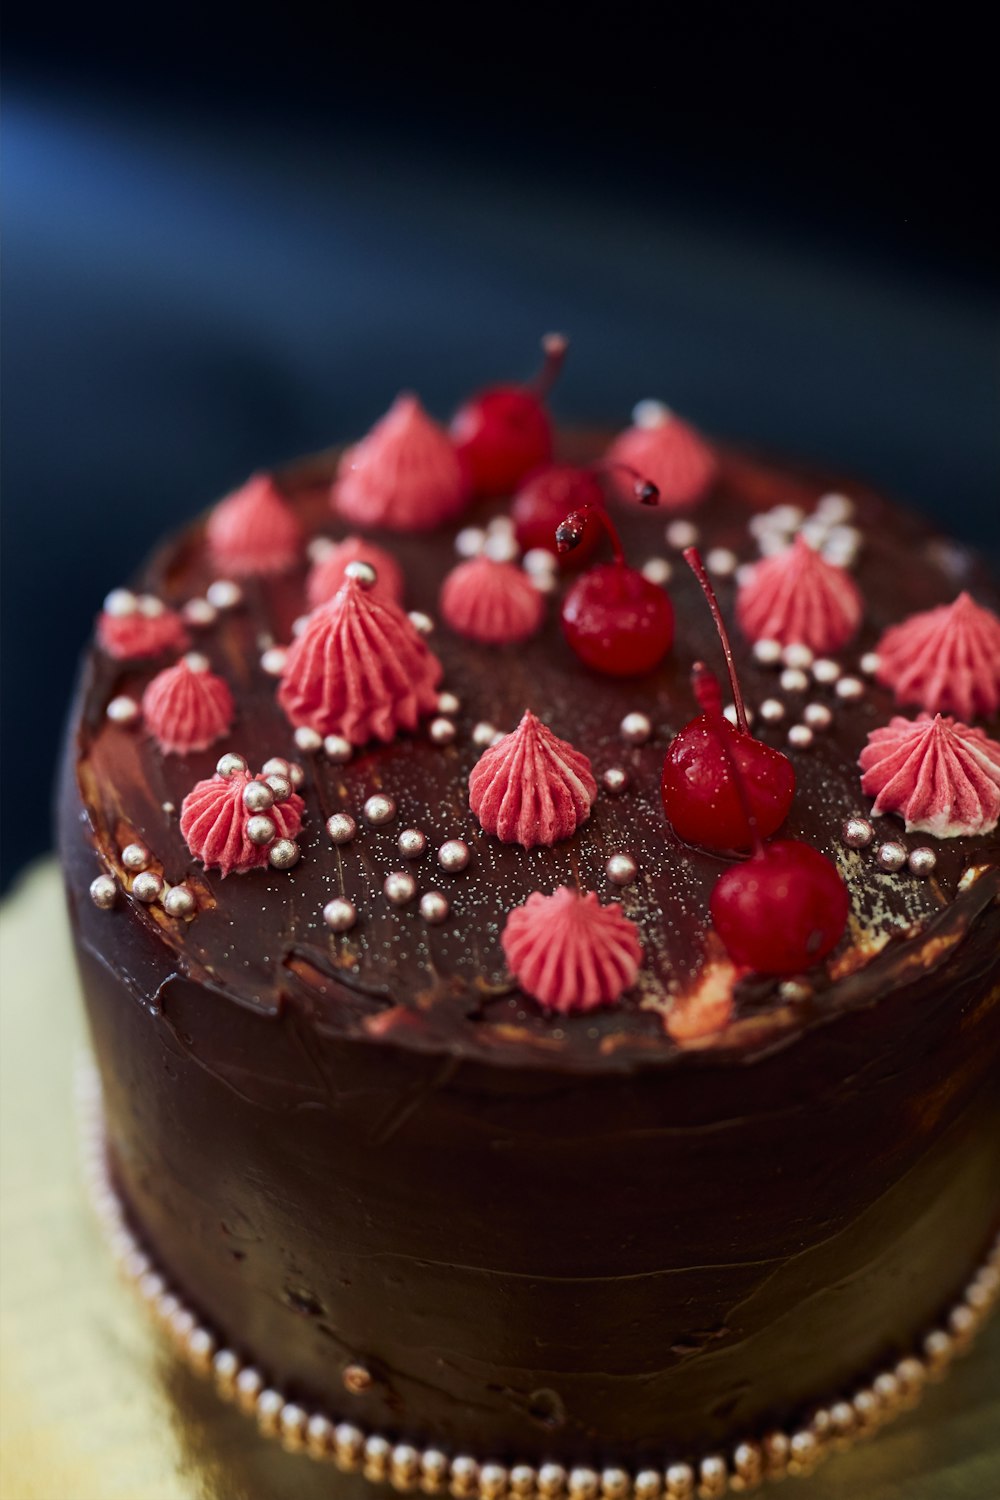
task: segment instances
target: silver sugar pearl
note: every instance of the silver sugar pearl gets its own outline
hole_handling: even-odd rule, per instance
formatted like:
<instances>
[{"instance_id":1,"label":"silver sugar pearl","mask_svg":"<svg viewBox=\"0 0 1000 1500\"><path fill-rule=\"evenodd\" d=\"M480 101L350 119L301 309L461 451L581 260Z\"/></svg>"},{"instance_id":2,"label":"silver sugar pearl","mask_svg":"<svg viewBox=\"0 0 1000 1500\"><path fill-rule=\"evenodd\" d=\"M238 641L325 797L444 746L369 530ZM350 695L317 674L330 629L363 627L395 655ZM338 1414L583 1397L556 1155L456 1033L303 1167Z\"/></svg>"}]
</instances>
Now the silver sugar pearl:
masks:
<instances>
[{"instance_id":1,"label":"silver sugar pearl","mask_svg":"<svg viewBox=\"0 0 1000 1500\"><path fill-rule=\"evenodd\" d=\"M298 843L290 838L276 838L269 850L269 862L272 867L279 870L285 870L291 868L298 862L301 852Z\"/></svg>"},{"instance_id":2,"label":"silver sugar pearl","mask_svg":"<svg viewBox=\"0 0 1000 1500\"><path fill-rule=\"evenodd\" d=\"M314 753L319 751L323 744L323 737L314 729L308 726L299 726L294 733L295 746L303 753Z\"/></svg>"},{"instance_id":3,"label":"silver sugar pearl","mask_svg":"<svg viewBox=\"0 0 1000 1500\"><path fill-rule=\"evenodd\" d=\"M665 424L671 417L670 408L660 400L652 398L644 398L635 404L632 410L632 421L634 425L645 430L655 429Z\"/></svg>"},{"instance_id":4,"label":"silver sugar pearl","mask_svg":"<svg viewBox=\"0 0 1000 1500\"><path fill-rule=\"evenodd\" d=\"M753 576L755 564L748 562L739 565L736 570L734 575L734 579L738 587L742 588L750 582Z\"/></svg>"},{"instance_id":5,"label":"silver sugar pearl","mask_svg":"<svg viewBox=\"0 0 1000 1500\"><path fill-rule=\"evenodd\" d=\"M123 848L121 856L122 863L127 870L134 872L145 870L151 862L151 854L147 847L138 842L132 842Z\"/></svg>"},{"instance_id":6,"label":"silver sugar pearl","mask_svg":"<svg viewBox=\"0 0 1000 1500\"><path fill-rule=\"evenodd\" d=\"M807 724L795 724L788 730L787 741L793 748L804 749L811 747L814 738L812 729Z\"/></svg>"},{"instance_id":7,"label":"silver sugar pearl","mask_svg":"<svg viewBox=\"0 0 1000 1500\"><path fill-rule=\"evenodd\" d=\"M829 658L817 658L812 665L812 675L815 681L822 685L828 685L837 681L841 675L841 667L836 661Z\"/></svg>"},{"instance_id":8,"label":"silver sugar pearl","mask_svg":"<svg viewBox=\"0 0 1000 1500\"><path fill-rule=\"evenodd\" d=\"M298 789L302 786L305 778L303 768L294 762L289 765L289 777L292 783L293 788Z\"/></svg>"},{"instance_id":9,"label":"silver sugar pearl","mask_svg":"<svg viewBox=\"0 0 1000 1500\"><path fill-rule=\"evenodd\" d=\"M309 617L306 613L297 617L293 620L290 628L290 632L293 638L297 638L302 635L309 622Z\"/></svg>"},{"instance_id":10,"label":"silver sugar pearl","mask_svg":"<svg viewBox=\"0 0 1000 1500\"><path fill-rule=\"evenodd\" d=\"M270 757L264 762L261 774L266 777L273 774L288 778L290 772L290 763L284 757Z\"/></svg>"},{"instance_id":11,"label":"silver sugar pearl","mask_svg":"<svg viewBox=\"0 0 1000 1500\"><path fill-rule=\"evenodd\" d=\"M863 675L873 677L878 672L880 665L880 657L877 652L872 651L863 654L859 661L859 667Z\"/></svg>"},{"instance_id":12,"label":"silver sugar pearl","mask_svg":"<svg viewBox=\"0 0 1000 1500\"><path fill-rule=\"evenodd\" d=\"M206 598L196 597L189 600L182 606L181 613L182 617L186 623L197 628L204 628L214 624L218 616L218 611Z\"/></svg>"},{"instance_id":13,"label":"silver sugar pearl","mask_svg":"<svg viewBox=\"0 0 1000 1500\"><path fill-rule=\"evenodd\" d=\"M378 576L376 570L370 562L356 559L347 563L344 572L344 577L355 581L366 591L371 590L376 585Z\"/></svg>"},{"instance_id":14,"label":"silver sugar pearl","mask_svg":"<svg viewBox=\"0 0 1000 1500\"><path fill-rule=\"evenodd\" d=\"M206 591L206 597L209 603L218 610L227 610L235 608L242 602L243 594L240 586L232 580L215 580Z\"/></svg>"},{"instance_id":15,"label":"silver sugar pearl","mask_svg":"<svg viewBox=\"0 0 1000 1500\"><path fill-rule=\"evenodd\" d=\"M762 638L754 643L752 650L755 659L760 665L771 666L776 665L781 661L782 653L782 647L778 641L768 638Z\"/></svg>"},{"instance_id":16,"label":"silver sugar pearl","mask_svg":"<svg viewBox=\"0 0 1000 1500\"><path fill-rule=\"evenodd\" d=\"M182 659L187 668L194 673L204 673L209 670L210 664L208 659L203 653L197 652L189 652L184 655Z\"/></svg>"},{"instance_id":17,"label":"silver sugar pearl","mask_svg":"<svg viewBox=\"0 0 1000 1500\"><path fill-rule=\"evenodd\" d=\"M843 701L856 701L864 695L865 689L864 683L858 678L851 676L839 678L835 688L836 695Z\"/></svg>"},{"instance_id":18,"label":"silver sugar pearl","mask_svg":"<svg viewBox=\"0 0 1000 1500\"><path fill-rule=\"evenodd\" d=\"M527 574L548 576L555 572L557 564L557 558L552 552L542 546L528 549L522 560L522 565Z\"/></svg>"},{"instance_id":19,"label":"silver sugar pearl","mask_svg":"<svg viewBox=\"0 0 1000 1500\"><path fill-rule=\"evenodd\" d=\"M437 709L440 715L453 716L460 711L461 704L459 698L452 692L444 691L438 694Z\"/></svg>"},{"instance_id":20,"label":"silver sugar pearl","mask_svg":"<svg viewBox=\"0 0 1000 1500\"><path fill-rule=\"evenodd\" d=\"M602 773L601 779L604 790L615 797L625 791L629 784L629 774L624 768L615 766L607 769Z\"/></svg>"},{"instance_id":21,"label":"silver sugar pearl","mask_svg":"<svg viewBox=\"0 0 1000 1500\"><path fill-rule=\"evenodd\" d=\"M450 913L450 903L444 894L435 890L431 890L424 893L421 897L419 907L421 916L428 922L432 924L438 924L446 920Z\"/></svg>"},{"instance_id":22,"label":"silver sugar pearl","mask_svg":"<svg viewBox=\"0 0 1000 1500\"><path fill-rule=\"evenodd\" d=\"M272 792L275 801L280 803L286 800L292 795L293 787L290 779L284 775L276 773L270 773L265 778L266 783Z\"/></svg>"},{"instance_id":23,"label":"silver sugar pearl","mask_svg":"<svg viewBox=\"0 0 1000 1500\"><path fill-rule=\"evenodd\" d=\"M452 720L444 717L437 717L430 723L428 733L432 742L438 745L446 745L451 743L455 740L457 731Z\"/></svg>"},{"instance_id":24,"label":"silver sugar pearl","mask_svg":"<svg viewBox=\"0 0 1000 1500\"><path fill-rule=\"evenodd\" d=\"M884 870L891 872L899 871L907 862L907 851L904 845L893 840L880 845L876 856L879 866Z\"/></svg>"},{"instance_id":25,"label":"silver sugar pearl","mask_svg":"<svg viewBox=\"0 0 1000 1500\"><path fill-rule=\"evenodd\" d=\"M277 831L276 823L269 817L261 813L250 817L247 821L245 830L247 838L255 845L260 846L267 845L276 837Z\"/></svg>"},{"instance_id":26,"label":"silver sugar pearl","mask_svg":"<svg viewBox=\"0 0 1000 1500\"><path fill-rule=\"evenodd\" d=\"M243 756L233 752L226 752L218 761L216 765L216 772L220 775L227 778L237 773L247 771L247 763Z\"/></svg>"},{"instance_id":27,"label":"silver sugar pearl","mask_svg":"<svg viewBox=\"0 0 1000 1500\"><path fill-rule=\"evenodd\" d=\"M705 557L705 564L708 571L716 576L726 578L732 576L738 564L738 559L735 553L726 547L717 547L709 550Z\"/></svg>"},{"instance_id":28,"label":"silver sugar pearl","mask_svg":"<svg viewBox=\"0 0 1000 1500\"><path fill-rule=\"evenodd\" d=\"M353 753L353 746L347 738L341 735L329 734L323 740L323 749L327 759L336 764L345 764L351 760Z\"/></svg>"},{"instance_id":29,"label":"silver sugar pearl","mask_svg":"<svg viewBox=\"0 0 1000 1500\"><path fill-rule=\"evenodd\" d=\"M772 724L780 722L784 717L786 712L784 704L776 698L768 698L761 702L758 709L759 716L765 723Z\"/></svg>"},{"instance_id":30,"label":"silver sugar pearl","mask_svg":"<svg viewBox=\"0 0 1000 1500\"><path fill-rule=\"evenodd\" d=\"M652 723L646 714L634 710L625 715L620 724L620 733L623 740L630 745L643 745L649 740L652 734Z\"/></svg>"},{"instance_id":31,"label":"silver sugar pearl","mask_svg":"<svg viewBox=\"0 0 1000 1500\"><path fill-rule=\"evenodd\" d=\"M515 525L511 516L504 514L499 514L492 517L489 521L487 531L489 535L512 535L515 531Z\"/></svg>"},{"instance_id":32,"label":"silver sugar pearl","mask_svg":"<svg viewBox=\"0 0 1000 1500\"><path fill-rule=\"evenodd\" d=\"M325 561L335 549L335 544L332 539L326 536L316 536L309 541L306 551L310 562L317 563Z\"/></svg>"},{"instance_id":33,"label":"silver sugar pearl","mask_svg":"<svg viewBox=\"0 0 1000 1500\"><path fill-rule=\"evenodd\" d=\"M89 888L89 893L92 901L100 910L109 910L115 905L117 897L117 886L112 877L107 874L101 874L92 881Z\"/></svg>"},{"instance_id":34,"label":"silver sugar pearl","mask_svg":"<svg viewBox=\"0 0 1000 1500\"><path fill-rule=\"evenodd\" d=\"M356 820L349 814L342 812L332 814L327 820L326 827L329 836L334 844L343 845L352 841L356 834L357 828Z\"/></svg>"},{"instance_id":35,"label":"silver sugar pearl","mask_svg":"<svg viewBox=\"0 0 1000 1500\"><path fill-rule=\"evenodd\" d=\"M265 782L254 780L248 783L243 790L242 799L244 808L251 813L266 813L274 806L275 798L273 790Z\"/></svg>"},{"instance_id":36,"label":"silver sugar pearl","mask_svg":"<svg viewBox=\"0 0 1000 1500\"><path fill-rule=\"evenodd\" d=\"M449 839L442 844L438 851L438 861L442 868L450 873L457 873L463 871L469 864L471 852L466 842L460 839Z\"/></svg>"},{"instance_id":37,"label":"silver sugar pearl","mask_svg":"<svg viewBox=\"0 0 1000 1500\"><path fill-rule=\"evenodd\" d=\"M649 581L659 586L663 586L669 582L672 575L672 568L670 562L665 558L657 556L648 559L642 566L642 575Z\"/></svg>"},{"instance_id":38,"label":"silver sugar pearl","mask_svg":"<svg viewBox=\"0 0 1000 1500\"><path fill-rule=\"evenodd\" d=\"M796 531L802 524L805 518L805 513L801 507L786 503L773 507L769 513L772 524L777 528L789 533Z\"/></svg>"},{"instance_id":39,"label":"silver sugar pearl","mask_svg":"<svg viewBox=\"0 0 1000 1500\"><path fill-rule=\"evenodd\" d=\"M782 981L779 985L779 993L781 998L788 1003L803 1003L811 998L814 992L811 985L803 981L791 979Z\"/></svg>"},{"instance_id":40,"label":"silver sugar pearl","mask_svg":"<svg viewBox=\"0 0 1000 1500\"><path fill-rule=\"evenodd\" d=\"M832 525L840 524L849 520L853 514L854 508L853 502L845 495L838 493L830 493L821 497L816 504L815 513L826 522Z\"/></svg>"},{"instance_id":41,"label":"silver sugar pearl","mask_svg":"<svg viewBox=\"0 0 1000 1500\"><path fill-rule=\"evenodd\" d=\"M392 821L397 816L397 809L395 801L386 794L378 793L368 797L363 806L363 814L366 821L375 826L380 826Z\"/></svg>"},{"instance_id":42,"label":"silver sugar pearl","mask_svg":"<svg viewBox=\"0 0 1000 1500\"><path fill-rule=\"evenodd\" d=\"M422 611L410 611L408 615L410 622L419 633L425 635L432 633L434 627L434 623L431 617Z\"/></svg>"},{"instance_id":43,"label":"silver sugar pearl","mask_svg":"<svg viewBox=\"0 0 1000 1500\"><path fill-rule=\"evenodd\" d=\"M414 899L417 889L416 879L408 871L394 871L387 876L383 886L384 893L389 901L395 905L405 905Z\"/></svg>"},{"instance_id":44,"label":"silver sugar pearl","mask_svg":"<svg viewBox=\"0 0 1000 1500\"><path fill-rule=\"evenodd\" d=\"M489 748L494 742L498 732L496 726L485 721L481 721L474 726L471 737L474 745L480 748Z\"/></svg>"},{"instance_id":45,"label":"silver sugar pearl","mask_svg":"<svg viewBox=\"0 0 1000 1500\"><path fill-rule=\"evenodd\" d=\"M125 727L136 723L140 716L140 706L134 699L127 695L118 695L109 702L106 709L106 716L109 721L120 726Z\"/></svg>"},{"instance_id":46,"label":"silver sugar pearl","mask_svg":"<svg viewBox=\"0 0 1000 1500\"><path fill-rule=\"evenodd\" d=\"M476 557L482 552L486 541L486 532L478 527L466 527L459 530L454 539L454 549L459 556L467 559Z\"/></svg>"},{"instance_id":47,"label":"silver sugar pearl","mask_svg":"<svg viewBox=\"0 0 1000 1500\"><path fill-rule=\"evenodd\" d=\"M497 562L513 562L518 558L520 549L513 533L492 532L487 536L482 550L485 557Z\"/></svg>"},{"instance_id":48,"label":"silver sugar pearl","mask_svg":"<svg viewBox=\"0 0 1000 1500\"><path fill-rule=\"evenodd\" d=\"M809 680L805 672L799 668L789 667L781 672L779 680L781 688L788 693L804 692L809 686Z\"/></svg>"},{"instance_id":49,"label":"silver sugar pearl","mask_svg":"<svg viewBox=\"0 0 1000 1500\"><path fill-rule=\"evenodd\" d=\"M608 879L618 886L627 886L634 882L638 874L638 864L633 856L625 852L616 852L608 858L605 869Z\"/></svg>"},{"instance_id":50,"label":"silver sugar pearl","mask_svg":"<svg viewBox=\"0 0 1000 1500\"><path fill-rule=\"evenodd\" d=\"M699 535L698 528L690 521L679 519L668 524L665 531L665 536L669 545L678 550L682 550L697 543Z\"/></svg>"},{"instance_id":51,"label":"silver sugar pearl","mask_svg":"<svg viewBox=\"0 0 1000 1500\"><path fill-rule=\"evenodd\" d=\"M803 720L811 729L821 731L829 728L833 720L833 713L826 704L818 703L811 703L806 705L803 711Z\"/></svg>"},{"instance_id":52,"label":"silver sugar pearl","mask_svg":"<svg viewBox=\"0 0 1000 1500\"><path fill-rule=\"evenodd\" d=\"M287 648L280 646L273 646L263 652L260 659L260 667L267 676L280 677L284 669L287 657Z\"/></svg>"},{"instance_id":53,"label":"silver sugar pearl","mask_svg":"<svg viewBox=\"0 0 1000 1500\"><path fill-rule=\"evenodd\" d=\"M910 852L907 863L910 873L919 878L926 878L932 874L936 866L937 857L934 850L925 846L920 846Z\"/></svg>"},{"instance_id":54,"label":"silver sugar pearl","mask_svg":"<svg viewBox=\"0 0 1000 1500\"><path fill-rule=\"evenodd\" d=\"M103 612L111 617L122 618L127 617L135 613L138 608L137 598L133 592L124 588L115 588L105 598L103 604Z\"/></svg>"},{"instance_id":55,"label":"silver sugar pearl","mask_svg":"<svg viewBox=\"0 0 1000 1500\"><path fill-rule=\"evenodd\" d=\"M188 886L180 884L169 889L163 899L164 910L172 917L183 919L189 918L195 914L197 907L196 899Z\"/></svg>"},{"instance_id":56,"label":"silver sugar pearl","mask_svg":"<svg viewBox=\"0 0 1000 1500\"><path fill-rule=\"evenodd\" d=\"M736 707L734 703L730 702L725 705L723 709L723 715L728 722L734 726L738 725L738 717ZM744 707L748 725L752 725L754 721L754 712L750 704L745 704Z\"/></svg>"},{"instance_id":57,"label":"silver sugar pearl","mask_svg":"<svg viewBox=\"0 0 1000 1500\"><path fill-rule=\"evenodd\" d=\"M354 903L342 896L331 900L323 907L323 919L327 926L335 932L341 933L350 930L355 924L357 920L357 911Z\"/></svg>"},{"instance_id":58,"label":"silver sugar pearl","mask_svg":"<svg viewBox=\"0 0 1000 1500\"><path fill-rule=\"evenodd\" d=\"M139 612L147 618L159 618L165 611L165 605L158 597L147 593L138 596L137 601Z\"/></svg>"},{"instance_id":59,"label":"silver sugar pearl","mask_svg":"<svg viewBox=\"0 0 1000 1500\"><path fill-rule=\"evenodd\" d=\"M397 843L400 853L407 859L417 858L425 852L427 845L426 835L420 830L411 828L401 831Z\"/></svg>"},{"instance_id":60,"label":"silver sugar pearl","mask_svg":"<svg viewBox=\"0 0 1000 1500\"><path fill-rule=\"evenodd\" d=\"M784 647L782 654L782 659L785 666L793 668L806 669L810 667L814 660L814 654L808 646L800 642L793 642Z\"/></svg>"},{"instance_id":61,"label":"silver sugar pearl","mask_svg":"<svg viewBox=\"0 0 1000 1500\"><path fill-rule=\"evenodd\" d=\"M874 830L870 821L861 817L852 817L845 820L841 827L841 837L844 844L851 848L857 849L869 847L874 837Z\"/></svg>"},{"instance_id":62,"label":"silver sugar pearl","mask_svg":"<svg viewBox=\"0 0 1000 1500\"><path fill-rule=\"evenodd\" d=\"M164 883L161 877L154 872L146 870L137 874L132 883L132 894L136 899L145 904L150 904L158 900L163 890Z\"/></svg>"}]
</instances>

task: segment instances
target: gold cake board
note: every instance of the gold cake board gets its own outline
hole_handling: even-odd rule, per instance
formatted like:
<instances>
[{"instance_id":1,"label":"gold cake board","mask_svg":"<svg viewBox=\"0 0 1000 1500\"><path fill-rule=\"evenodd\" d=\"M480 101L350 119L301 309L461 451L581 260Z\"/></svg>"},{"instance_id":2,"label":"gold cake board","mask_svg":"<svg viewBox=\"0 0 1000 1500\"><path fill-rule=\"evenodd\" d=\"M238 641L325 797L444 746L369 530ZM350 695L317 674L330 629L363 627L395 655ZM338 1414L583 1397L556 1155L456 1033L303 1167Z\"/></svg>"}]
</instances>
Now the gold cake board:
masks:
<instances>
[{"instance_id":1,"label":"gold cake board","mask_svg":"<svg viewBox=\"0 0 1000 1500\"><path fill-rule=\"evenodd\" d=\"M182 1365L120 1282L86 1199L76 1140L73 1067L85 1041L57 870L50 860L33 868L4 906L0 934L0 1167L2 1178L0 1269L0 1494L4 1500L293 1500L370 1500L376 1491L362 1478L284 1451ZM1000 1494L1000 1319L994 1319L946 1381L929 1389L919 1409L903 1416L871 1441L834 1455L811 1477L787 1481L785 1493L807 1500L989 1500Z\"/></svg>"}]
</instances>

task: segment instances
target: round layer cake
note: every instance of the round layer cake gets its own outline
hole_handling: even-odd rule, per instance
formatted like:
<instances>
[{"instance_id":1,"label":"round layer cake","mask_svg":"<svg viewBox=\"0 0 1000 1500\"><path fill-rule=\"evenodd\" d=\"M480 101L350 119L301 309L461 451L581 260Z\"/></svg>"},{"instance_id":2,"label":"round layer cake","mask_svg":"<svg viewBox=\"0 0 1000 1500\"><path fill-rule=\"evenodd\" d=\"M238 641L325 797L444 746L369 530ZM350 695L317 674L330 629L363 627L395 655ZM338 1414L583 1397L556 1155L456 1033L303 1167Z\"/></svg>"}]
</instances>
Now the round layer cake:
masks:
<instances>
[{"instance_id":1,"label":"round layer cake","mask_svg":"<svg viewBox=\"0 0 1000 1500\"><path fill-rule=\"evenodd\" d=\"M354 483L365 457L321 455L274 475L267 504L243 498L165 542L132 584L108 600L73 710L60 802L60 841L78 960L101 1084L109 1169L133 1233L212 1332L303 1408L395 1440L501 1463L662 1467L801 1420L919 1346L985 1256L1000 1208L1000 1074L997 654L969 654L954 609L932 617L948 672L920 676L907 705L891 630L972 593L980 635L996 628L989 585L972 557L869 489L715 446L695 493L635 505L619 474L607 502L629 563L672 600L676 637L656 667L634 676L594 670L572 649L560 604L601 551L573 571L533 548L522 571L507 495L403 515ZM671 741L700 711L690 677L695 660L725 671L712 616L681 550L700 547L728 622L754 737L790 760L796 789L779 838L806 842L840 873L850 908L821 961L764 973L733 956L713 919L712 892L747 856L682 840L665 814L660 782ZM831 650L808 569L775 615L785 641L753 625L762 567L805 544L842 576L860 616ZM380 701L398 657L413 675L409 707L376 733L350 709ZM348 534L380 549L323 604L321 567ZM940 707L935 745L908 780L898 743ZM323 637L325 667L294 647L348 597L354 625ZM189 701L167 671L193 645L213 689ZM604 438L562 435L556 451L577 467L602 458ZM521 761L527 710L556 738ZM226 803L244 764L272 781ZM471 810L470 778L487 755L486 793ZM225 804L236 821L223 839L214 809ZM894 764L879 781L881 730Z\"/></svg>"}]
</instances>

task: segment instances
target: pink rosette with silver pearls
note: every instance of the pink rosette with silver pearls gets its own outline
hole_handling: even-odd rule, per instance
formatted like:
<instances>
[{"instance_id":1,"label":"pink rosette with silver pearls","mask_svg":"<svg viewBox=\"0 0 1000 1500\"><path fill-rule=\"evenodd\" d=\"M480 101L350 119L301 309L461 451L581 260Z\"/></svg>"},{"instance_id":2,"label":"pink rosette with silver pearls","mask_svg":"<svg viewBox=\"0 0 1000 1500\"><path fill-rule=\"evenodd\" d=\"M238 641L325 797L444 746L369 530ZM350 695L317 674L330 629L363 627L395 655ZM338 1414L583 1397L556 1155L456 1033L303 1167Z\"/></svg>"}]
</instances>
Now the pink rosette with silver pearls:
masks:
<instances>
[{"instance_id":1,"label":"pink rosette with silver pearls","mask_svg":"<svg viewBox=\"0 0 1000 1500\"><path fill-rule=\"evenodd\" d=\"M243 757L231 752L220 759L215 776L198 782L184 798L180 816L180 831L192 855L207 869L218 868L224 878L231 873L241 874L263 867L287 868L298 859L298 848L294 841L301 828L305 805L284 777L252 776Z\"/></svg>"}]
</instances>

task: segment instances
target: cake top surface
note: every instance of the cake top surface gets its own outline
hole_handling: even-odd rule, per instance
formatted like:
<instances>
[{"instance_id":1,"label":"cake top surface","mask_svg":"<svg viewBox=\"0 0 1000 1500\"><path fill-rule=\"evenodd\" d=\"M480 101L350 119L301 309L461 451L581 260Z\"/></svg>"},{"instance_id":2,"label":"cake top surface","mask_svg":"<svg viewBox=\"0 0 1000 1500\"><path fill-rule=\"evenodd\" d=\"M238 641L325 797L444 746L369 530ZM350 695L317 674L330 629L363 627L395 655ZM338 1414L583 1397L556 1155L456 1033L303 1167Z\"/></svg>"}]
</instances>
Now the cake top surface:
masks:
<instances>
[{"instance_id":1,"label":"cake top surface","mask_svg":"<svg viewBox=\"0 0 1000 1500\"><path fill-rule=\"evenodd\" d=\"M459 502L452 469L443 509L411 474L400 525L361 526L354 480L349 521L330 506L341 456L333 451L253 482L155 553L133 587L108 599L85 671L76 730L76 777L99 862L117 884L107 931L130 910L220 1005L301 1009L317 1028L496 1062L620 1069L708 1052L744 1056L780 1043L944 959L996 896L999 852L989 747L998 733L991 588L973 558L870 490L707 444L678 422L676 451L643 453L660 473L661 505L637 505L621 482L607 505L629 563L672 602L674 642L659 664L628 678L594 670L570 644L559 611L569 588L608 557L582 514L583 564L572 571L516 546L509 497ZM847 883L847 930L823 961L792 973L765 975L733 960L711 919L711 893L734 858L684 842L665 817L660 780L671 739L699 713L690 671L701 660L726 680L720 643L697 581L681 558L692 542L701 549L728 625L754 736L792 762L796 790L780 833L826 855ZM890 735L892 723L917 721L930 680L944 707L935 731ZM945 645L910 621L966 596ZM590 464L608 450L602 436L563 435L560 458ZM440 495L441 433L420 427L425 479ZM888 630L888 656L906 655L910 707L875 649ZM260 546L243 546L239 519L261 517ZM219 787L215 765L226 752L245 761ZM579 1005L564 984L567 963L580 966ZM981 715L953 733L958 706ZM915 738L928 764L906 761Z\"/></svg>"}]
</instances>

